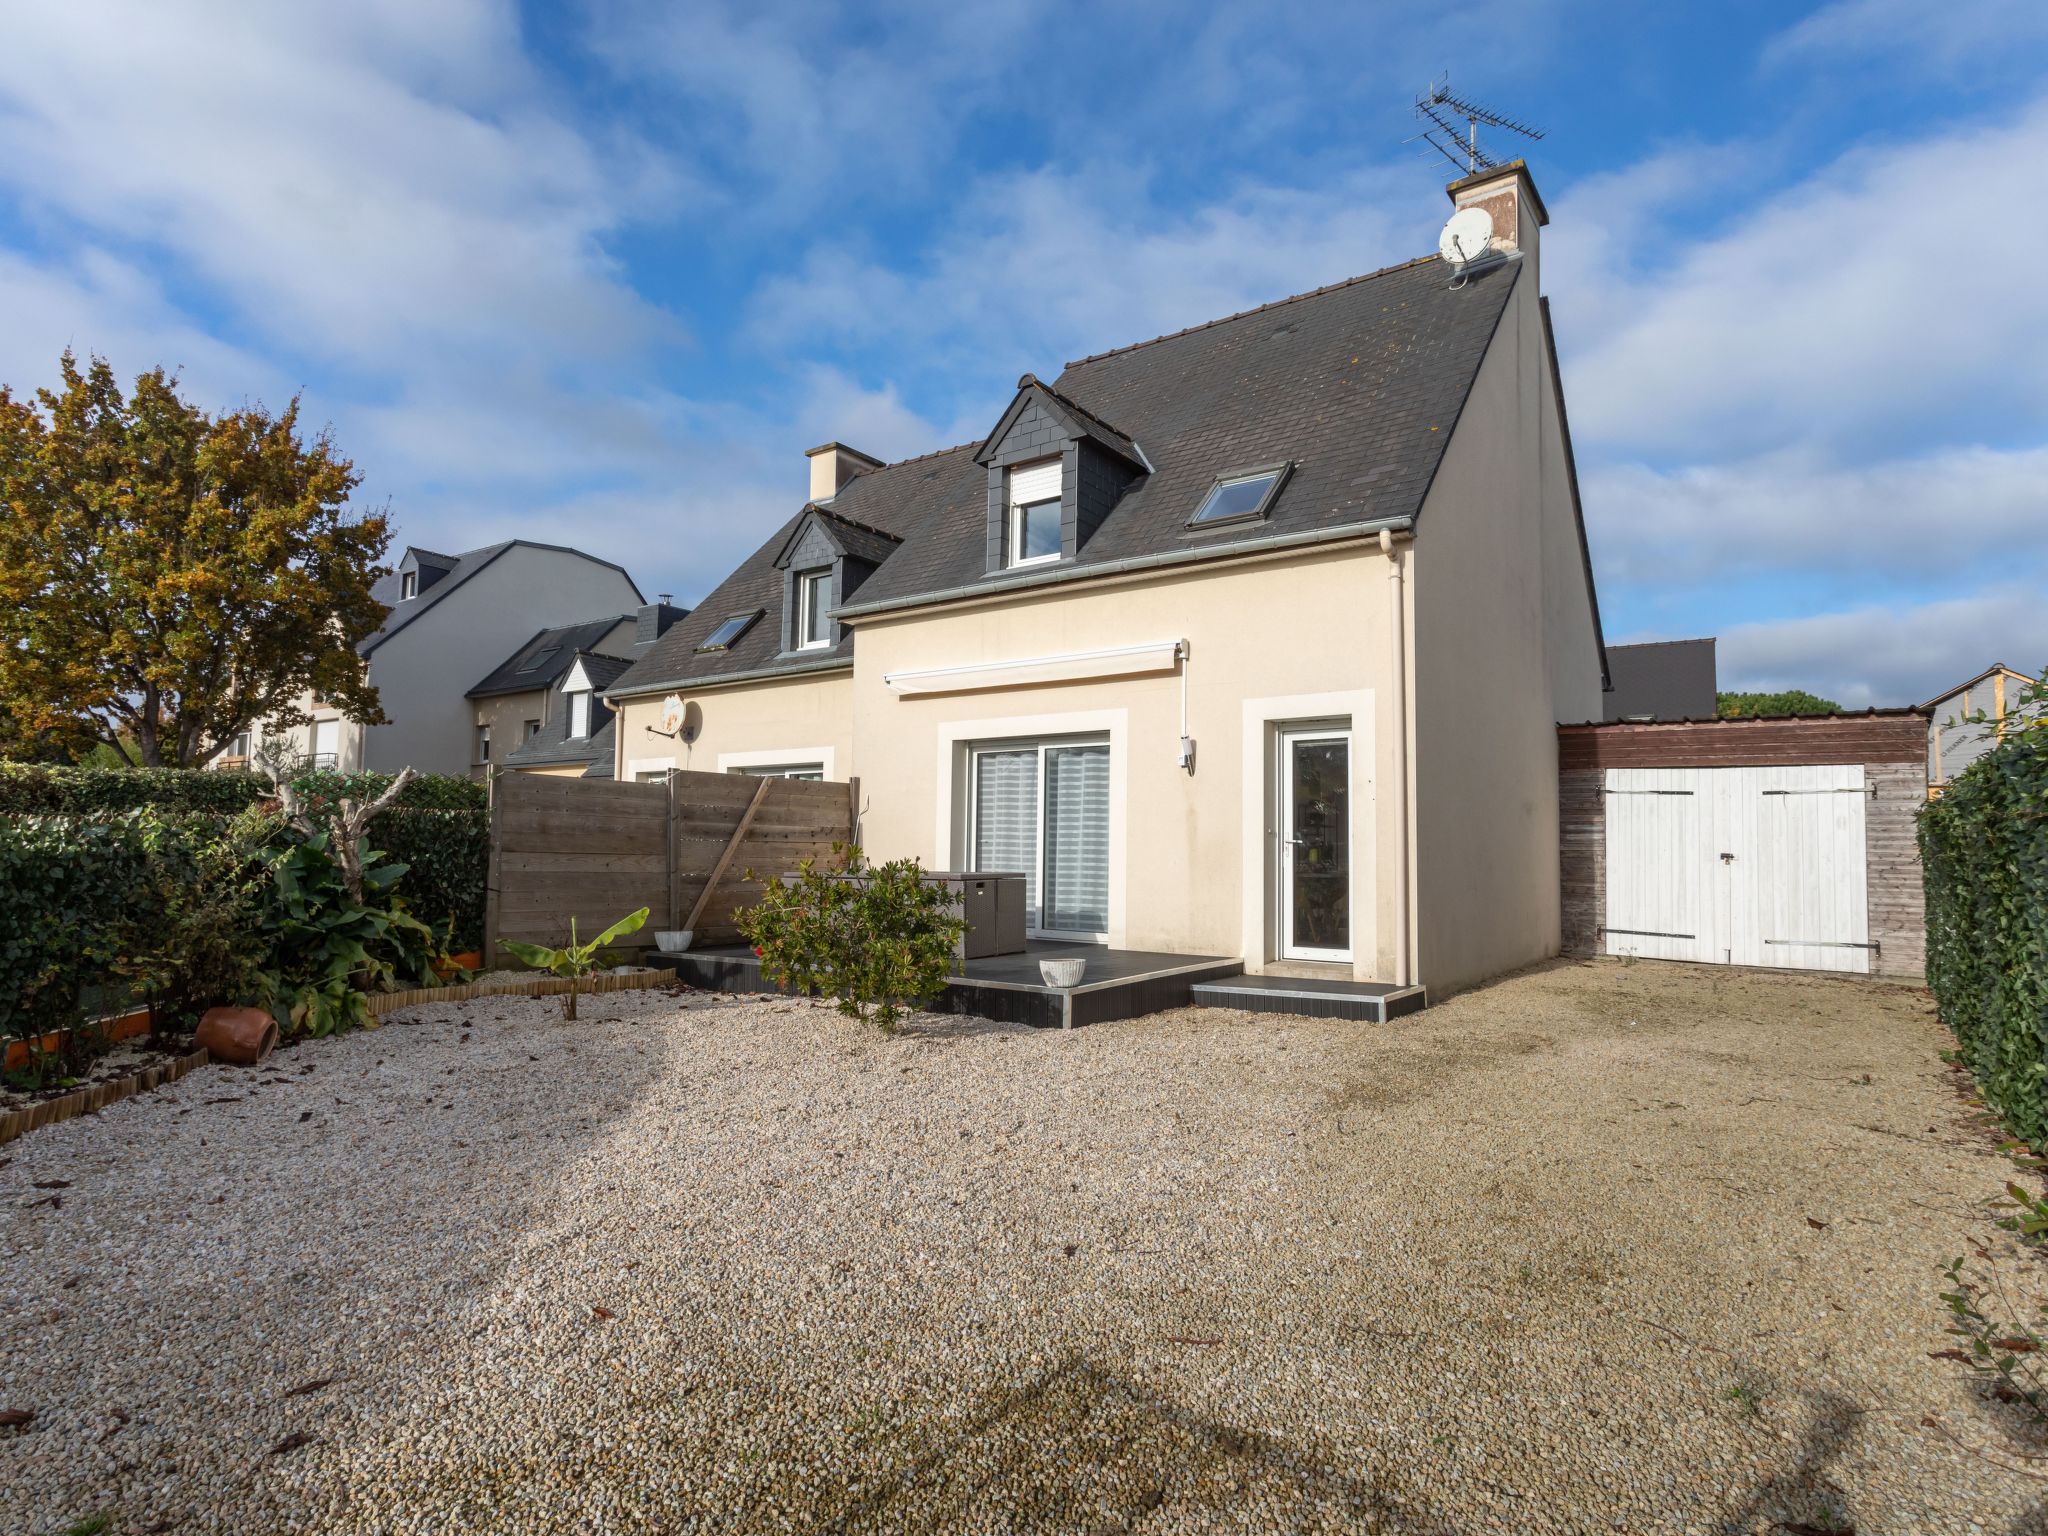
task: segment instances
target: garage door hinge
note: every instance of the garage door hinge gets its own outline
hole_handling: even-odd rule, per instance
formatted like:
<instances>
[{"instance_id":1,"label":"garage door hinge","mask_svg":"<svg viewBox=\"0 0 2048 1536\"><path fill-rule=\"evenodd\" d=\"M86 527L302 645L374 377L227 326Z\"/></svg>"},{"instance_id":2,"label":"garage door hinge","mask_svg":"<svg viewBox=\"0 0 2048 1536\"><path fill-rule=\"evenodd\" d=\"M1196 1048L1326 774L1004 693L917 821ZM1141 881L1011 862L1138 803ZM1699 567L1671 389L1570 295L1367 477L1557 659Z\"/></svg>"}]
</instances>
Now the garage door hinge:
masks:
<instances>
[{"instance_id":1,"label":"garage door hinge","mask_svg":"<svg viewBox=\"0 0 2048 1536\"><path fill-rule=\"evenodd\" d=\"M1763 941L1766 945L1779 945L1795 947L1834 947L1866 949L1875 951L1881 948L1881 944L1874 942L1827 941L1809 941L1774 939L1767 939Z\"/></svg>"}]
</instances>

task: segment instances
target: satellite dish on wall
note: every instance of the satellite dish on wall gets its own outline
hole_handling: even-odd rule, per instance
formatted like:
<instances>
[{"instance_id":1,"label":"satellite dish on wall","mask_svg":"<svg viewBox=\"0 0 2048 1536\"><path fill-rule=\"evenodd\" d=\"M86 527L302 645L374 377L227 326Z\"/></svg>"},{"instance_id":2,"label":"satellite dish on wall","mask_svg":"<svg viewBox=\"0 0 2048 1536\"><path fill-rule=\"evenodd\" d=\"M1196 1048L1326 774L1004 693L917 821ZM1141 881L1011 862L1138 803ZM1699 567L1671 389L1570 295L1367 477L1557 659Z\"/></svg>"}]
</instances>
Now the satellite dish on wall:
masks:
<instances>
[{"instance_id":1,"label":"satellite dish on wall","mask_svg":"<svg viewBox=\"0 0 2048 1536\"><path fill-rule=\"evenodd\" d=\"M664 699L659 720L661 732L673 738L679 738L686 744L693 742L701 727L701 712L696 705L687 703L678 695L672 694Z\"/></svg>"},{"instance_id":2,"label":"satellite dish on wall","mask_svg":"<svg viewBox=\"0 0 2048 1536\"><path fill-rule=\"evenodd\" d=\"M1482 208L1468 207L1457 210L1443 227L1439 242L1439 256L1455 267L1469 266L1490 253L1493 247L1493 222L1490 214Z\"/></svg>"}]
</instances>

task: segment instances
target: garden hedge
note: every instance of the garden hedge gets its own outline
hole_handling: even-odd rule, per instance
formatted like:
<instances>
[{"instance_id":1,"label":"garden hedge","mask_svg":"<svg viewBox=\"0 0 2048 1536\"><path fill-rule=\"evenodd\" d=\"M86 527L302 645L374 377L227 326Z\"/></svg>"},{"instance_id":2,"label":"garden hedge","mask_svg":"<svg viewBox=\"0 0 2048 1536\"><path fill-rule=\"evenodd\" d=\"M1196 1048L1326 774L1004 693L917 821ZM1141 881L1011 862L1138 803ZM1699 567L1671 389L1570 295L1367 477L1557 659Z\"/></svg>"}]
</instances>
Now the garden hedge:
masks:
<instances>
[{"instance_id":1,"label":"garden hedge","mask_svg":"<svg viewBox=\"0 0 2048 1536\"><path fill-rule=\"evenodd\" d=\"M119 968L125 939L132 933L137 905L147 887L143 841L134 816L97 821L72 817L0 817L0 1038L35 1034L75 1025L87 1010L81 999L102 989Z\"/></svg>"},{"instance_id":2,"label":"garden hedge","mask_svg":"<svg viewBox=\"0 0 2048 1536\"><path fill-rule=\"evenodd\" d=\"M1943 1019L1957 1036L1962 1059L1988 1102L2015 1135L2039 1147L2048 1144L2048 731L2034 730L2008 740L1975 762L1920 813L1919 834L1927 901L1928 977Z\"/></svg>"}]
</instances>

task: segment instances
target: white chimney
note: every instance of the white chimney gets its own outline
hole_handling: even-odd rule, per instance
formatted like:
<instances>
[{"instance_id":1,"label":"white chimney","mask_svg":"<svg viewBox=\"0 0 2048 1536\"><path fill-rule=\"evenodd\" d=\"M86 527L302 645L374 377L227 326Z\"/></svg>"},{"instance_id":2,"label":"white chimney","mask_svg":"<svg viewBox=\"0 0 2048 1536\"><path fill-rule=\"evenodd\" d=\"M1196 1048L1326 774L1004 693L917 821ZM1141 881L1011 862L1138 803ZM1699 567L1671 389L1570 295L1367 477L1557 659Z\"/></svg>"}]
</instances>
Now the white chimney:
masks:
<instances>
[{"instance_id":1,"label":"white chimney","mask_svg":"<svg viewBox=\"0 0 2048 1536\"><path fill-rule=\"evenodd\" d=\"M1535 280L1540 228L1548 223L1547 213L1524 161L1519 159L1448 183L1446 191L1456 209L1477 208L1488 214L1493 223L1493 249L1503 252L1519 252L1532 266L1527 278Z\"/></svg>"},{"instance_id":2,"label":"white chimney","mask_svg":"<svg viewBox=\"0 0 2048 1536\"><path fill-rule=\"evenodd\" d=\"M862 472L883 467L880 461L834 440L805 451L810 465L809 499L813 502L828 501L849 481Z\"/></svg>"}]
</instances>

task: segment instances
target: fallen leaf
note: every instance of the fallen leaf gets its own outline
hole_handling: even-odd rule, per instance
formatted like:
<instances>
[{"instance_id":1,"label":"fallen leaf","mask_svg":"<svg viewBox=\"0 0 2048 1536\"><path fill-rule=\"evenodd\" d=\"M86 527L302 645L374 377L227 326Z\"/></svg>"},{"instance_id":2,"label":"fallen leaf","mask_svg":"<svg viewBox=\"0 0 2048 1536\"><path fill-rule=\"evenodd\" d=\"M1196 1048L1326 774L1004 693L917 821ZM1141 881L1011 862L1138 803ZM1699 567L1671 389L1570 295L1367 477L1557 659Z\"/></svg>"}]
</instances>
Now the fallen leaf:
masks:
<instances>
[{"instance_id":1,"label":"fallen leaf","mask_svg":"<svg viewBox=\"0 0 2048 1536\"><path fill-rule=\"evenodd\" d=\"M1808 1216L1806 1219L1807 1224L1812 1228L1816 1230L1825 1230L1829 1224L1825 1222Z\"/></svg>"},{"instance_id":2,"label":"fallen leaf","mask_svg":"<svg viewBox=\"0 0 2048 1536\"><path fill-rule=\"evenodd\" d=\"M36 1181L32 1187L40 1189L62 1189L70 1187L70 1180L53 1179L42 1181Z\"/></svg>"},{"instance_id":3,"label":"fallen leaf","mask_svg":"<svg viewBox=\"0 0 2048 1536\"><path fill-rule=\"evenodd\" d=\"M285 1396L303 1396L320 1390L332 1384L337 1378L319 1378L303 1383L286 1391Z\"/></svg>"},{"instance_id":4,"label":"fallen leaf","mask_svg":"<svg viewBox=\"0 0 2048 1536\"><path fill-rule=\"evenodd\" d=\"M35 1418L35 1410L27 1409L0 1409L0 1427L19 1427L27 1424Z\"/></svg>"},{"instance_id":5,"label":"fallen leaf","mask_svg":"<svg viewBox=\"0 0 2048 1536\"><path fill-rule=\"evenodd\" d=\"M613 1320L617 1314L602 1306L593 1306L592 1310L593 1320Z\"/></svg>"},{"instance_id":6,"label":"fallen leaf","mask_svg":"<svg viewBox=\"0 0 2048 1536\"><path fill-rule=\"evenodd\" d=\"M2016 1354L2036 1352L2039 1346L2034 1340L2021 1337L2011 1338L1993 1339L1989 1341L1992 1348Z\"/></svg>"},{"instance_id":7,"label":"fallen leaf","mask_svg":"<svg viewBox=\"0 0 2048 1536\"><path fill-rule=\"evenodd\" d=\"M1929 1358L1953 1360L1969 1364L1973 1357L1963 1350L1951 1348L1927 1352Z\"/></svg>"},{"instance_id":8,"label":"fallen leaf","mask_svg":"<svg viewBox=\"0 0 2048 1536\"><path fill-rule=\"evenodd\" d=\"M272 1448L272 1455L284 1455L313 1442L314 1436L306 1431L294 1431L286 1436Z\"/></svg>"},{"instance_id":9,"label":"fallen leaf","mask_svg":"<svg viewBox=\"0 0 2048 1536\"><path fill-rule=\"evenodd\" d=\"M302 1124L312 1119L314 1111L307 1110L302 1112L298 1122Z\"/></svg>"}]
</instances>

